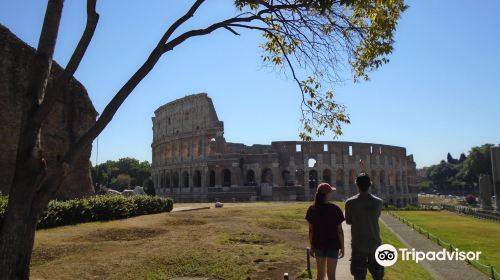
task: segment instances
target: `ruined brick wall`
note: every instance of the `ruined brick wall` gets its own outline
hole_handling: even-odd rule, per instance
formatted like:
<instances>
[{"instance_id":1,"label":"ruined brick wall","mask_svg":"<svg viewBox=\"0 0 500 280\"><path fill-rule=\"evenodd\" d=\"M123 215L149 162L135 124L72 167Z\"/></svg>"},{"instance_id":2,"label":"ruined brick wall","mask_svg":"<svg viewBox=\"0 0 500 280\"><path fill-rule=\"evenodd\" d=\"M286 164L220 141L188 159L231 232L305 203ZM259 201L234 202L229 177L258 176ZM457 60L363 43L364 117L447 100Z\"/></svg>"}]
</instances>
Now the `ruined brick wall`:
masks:
<instances>
[{"instance_id":1,"label":"ruined brick wall","mask_svg":"<svg viewBox=\"0 0 500 280\"><path fill-rule=\"evenodd\" d=\"M34 49L18 38L6 28L0 25L0 141L0 189L5 195L9 191L13 177L20 126L21 114L21 104L23 96L27 89L32 61L35 53ZM63 98L58 100L42 127L42 144L48 158L54 158L64 154L72 140L81 135L94 124L97 114L84 87L76 79L72 79L66 90ZM91 147L82 154L78 160L71 175L66 179L57 195L61 199L65 199L90 195L94 193L90 175L90 160ZM61 71L61 67L54 62L51 77Z\"/></svg>"}]
</instances>

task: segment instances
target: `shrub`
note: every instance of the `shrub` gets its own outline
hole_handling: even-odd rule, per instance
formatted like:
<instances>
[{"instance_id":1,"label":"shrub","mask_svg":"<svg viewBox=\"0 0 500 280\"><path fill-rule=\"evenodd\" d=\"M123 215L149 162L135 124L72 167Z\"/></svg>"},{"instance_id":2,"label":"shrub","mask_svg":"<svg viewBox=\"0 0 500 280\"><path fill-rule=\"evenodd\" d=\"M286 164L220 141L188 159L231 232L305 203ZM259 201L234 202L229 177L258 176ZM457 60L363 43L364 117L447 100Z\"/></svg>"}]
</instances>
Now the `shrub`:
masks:
<instances>
[{"instance_id":1,"label":"shrub","mask_svg":"<svg viewBox=\"0 0 500 280\"><path fill-rule=\"evenodd\" d=\"M4 220L3 219L3 217L7 207L7 204L8 200L6 196L4 196L0 195L0 221Z\"/></svg>"},{"instance_id":2,"label":"shrub","mask_svg":"<svg viewBox=\"0 0 500 280\"><path fill-rule=\"evenodd\" d=\"M476 198L474 195L470 194L468 194L465 198L465 199L468 204L472 204L472 205L477 203Z\"/></svg>"},{"instance_id":3,"label":"shrub","mask_svg":"<svg viewBox=\"0 0 500 280\"><path fill-rule=\"evenodd\" d=\"M173 201L169 198L152 197L144 195L128 197L117 195L103 195L65 201L60 201L54 200L50 202L46 210L41 216L38 223L38 228L47 228L93 221L105 221L126 218L141 215L172 211L173 205ZM7 197L0 195L0 223L3 219L3 215L6 209L7 203Z\"/></svg>"}]
</instances>

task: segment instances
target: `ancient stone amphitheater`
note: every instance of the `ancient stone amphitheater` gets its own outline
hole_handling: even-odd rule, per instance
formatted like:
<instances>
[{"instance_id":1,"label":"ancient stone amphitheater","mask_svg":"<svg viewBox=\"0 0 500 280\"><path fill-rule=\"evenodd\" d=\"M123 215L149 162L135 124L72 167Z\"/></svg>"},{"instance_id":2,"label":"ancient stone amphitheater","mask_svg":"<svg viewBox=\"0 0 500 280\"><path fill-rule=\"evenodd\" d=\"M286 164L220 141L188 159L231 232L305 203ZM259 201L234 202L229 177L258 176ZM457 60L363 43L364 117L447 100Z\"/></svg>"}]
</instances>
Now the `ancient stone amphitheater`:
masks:
<instances>
[{"instance_id":1,"label":"ancient stone amphitheater","mask_svg":"<svg viewBox=\"0 0 500 280\"><path fill-rule=\"evenodd\" d=\"M415 184L416 166L412 155L406 155L406 148L380 144L328 141L301 142L297 141L281 141L273 142L269 145L258 145L246 146L245 144L225 142L223 122L219 120L211 99L205 92L184 97L163 105L156 110L153 118L152 171L156 194L173 197L175 201L236 201L281 200L291 201L312 199L318 182L327 182L336 186L335 198L340 200L356 194L355 175L363 171L369 173L373 182L372 192L383 199L388 203L400 206L416 202L417 197Z\"/></svg>"}]
</instances>

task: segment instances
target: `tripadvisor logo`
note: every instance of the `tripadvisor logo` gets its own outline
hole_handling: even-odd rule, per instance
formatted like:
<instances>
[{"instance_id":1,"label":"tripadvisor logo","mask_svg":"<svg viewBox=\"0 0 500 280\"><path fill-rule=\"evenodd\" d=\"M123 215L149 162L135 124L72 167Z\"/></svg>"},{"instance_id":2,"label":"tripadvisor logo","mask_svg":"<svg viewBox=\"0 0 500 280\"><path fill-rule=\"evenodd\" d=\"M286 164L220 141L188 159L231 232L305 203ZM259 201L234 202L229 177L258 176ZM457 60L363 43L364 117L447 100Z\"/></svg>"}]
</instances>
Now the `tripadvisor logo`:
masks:
<instances>
[{"instance_id":1,"label":"tripadvisor logo","mask_svg":"<svg viewBox=\"0 0 500 280\"><path fill-rule=\"evenodd\" d=\"M406 248L399 248L399 252L403 261L411 260L417 262L425 260L431 261L454 260L466 261L464 260L473 261L478 261L480 256L481 252L475 252L471 251L467 252L463 251L459 251L456 247L454 251L448 251L445 249L438 251L426 251L428 252L414 250L414 248L410 250ZM375 258L378 264L385 267L391 266L395 264L398 259L398 250L393 246L389 244L381 244L375 252Z\"/></svg>"},{"instance_id":2,"label":"tripadvisor logo","mask_svg":"<svg viewBox=\"0 0 500 280\"><path fill-rule=\"evenodd\" d=\"M395 247L389 244L381 244L377 249L375 253L375 258L378 264L385 267L391 266L395 264L397 260L398 253Z\"/></svg>"}]
</instances>

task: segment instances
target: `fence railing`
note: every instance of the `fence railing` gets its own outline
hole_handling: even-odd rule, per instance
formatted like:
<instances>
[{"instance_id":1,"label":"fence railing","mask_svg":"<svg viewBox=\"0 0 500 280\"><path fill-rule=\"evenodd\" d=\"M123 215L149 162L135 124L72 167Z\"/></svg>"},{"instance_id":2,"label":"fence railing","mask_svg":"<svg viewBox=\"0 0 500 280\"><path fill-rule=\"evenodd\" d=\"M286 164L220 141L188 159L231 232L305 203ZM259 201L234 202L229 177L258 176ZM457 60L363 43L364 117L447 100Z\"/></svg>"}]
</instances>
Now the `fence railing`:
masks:
<instances>
[{"instance_id":1,"label":"fence railing","mask_svg":"<svg viewBox=\"0 0 500 280\"><path fill-rule=\"evenodd\" d=\"M442 205L424 204L420 204L418 205L422 208L437 208L469 216L480 219L485 219L493 221L500 222L500 214L498 213L473 208L465 206Z\"/></svg>"},{"instance_id":2,"label":"fence railing","mask_svg":"<svg viewBox=\"0 0 500 280\"><path fill-rule=\"evenodd\" d=\"M388 213L402 222L411 227L416 231L425 236L430 240L434 241L440 246L446 249L449 249L452 253L456 248L458 251L462 251L458 247L454 245L450 242L446 242L439 237L433 234L428 231L404 218L403 218L396 214L392 211L388 211ZM467 259L467 263L471 265L480 271L484 273L490 277L490 279L496 280L500 280L500 273L495 267L491 265L487 265L483 264L478 261L472 260Z\"/></svg>"}]
</instances>

